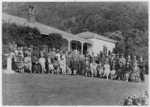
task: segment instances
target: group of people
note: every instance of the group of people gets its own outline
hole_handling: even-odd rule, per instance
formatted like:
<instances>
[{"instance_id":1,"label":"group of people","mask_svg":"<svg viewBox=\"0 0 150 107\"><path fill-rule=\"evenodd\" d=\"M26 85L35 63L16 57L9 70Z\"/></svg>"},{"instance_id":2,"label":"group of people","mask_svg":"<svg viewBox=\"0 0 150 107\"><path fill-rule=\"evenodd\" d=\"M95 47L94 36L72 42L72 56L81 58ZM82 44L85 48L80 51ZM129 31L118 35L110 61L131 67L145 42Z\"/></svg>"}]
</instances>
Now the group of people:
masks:
<instances>
[{"instance_id":1,"label":"group of people","mask_svg":"<svg viewBox=\"0 0 150 107\"><path fill-rule=\"evenodd\" d=\"M36 47L32 47L34 46L28 47L19 47L16 45L14 45L11 53L13 57L11 57L12 67L12 68L15 72L19 72L24 73L24 72L37 73L46 73L55 74L74 75L78 75L76 74L92 77L99 77L103 78L112 79L123 80L127 82L130 81L136 82L140 81L144 82L145 80L145 75L144 77L145 72L145 68L144 61L142 56L141 55L138 61L136 57L135 54L132 59L130 55L127 56L127 58L124 58L124 54L116 54L112 53L99 55L99 54L95 55L93 51L91 55L87 50L85 56L82 51L76 51L78 50L70 51L64 50L66 51L64 51L53 48L54 49L47 49L44 45L40 50ZM9 66L9 63L6 65Z\"/></svg>"}]
</instances>

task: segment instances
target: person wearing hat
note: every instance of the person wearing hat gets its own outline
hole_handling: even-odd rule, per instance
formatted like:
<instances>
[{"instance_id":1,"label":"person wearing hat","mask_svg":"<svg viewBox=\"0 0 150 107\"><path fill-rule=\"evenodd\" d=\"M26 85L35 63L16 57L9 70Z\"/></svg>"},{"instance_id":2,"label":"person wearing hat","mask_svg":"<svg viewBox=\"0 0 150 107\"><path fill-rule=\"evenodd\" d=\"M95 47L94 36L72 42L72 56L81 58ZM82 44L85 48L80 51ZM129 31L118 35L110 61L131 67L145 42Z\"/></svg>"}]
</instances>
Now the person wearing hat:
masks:
<instances>
[{"instance_id":1,"label":"person wearing hat","mask_svg":"<svg viewBox=\"0 0 150 107\"><path fill-rule=\"evenodd\" d=\"M60 62L59 60L60 64L60 68L62 72L63 75L66 75L66 63L64 55L61 55L60 58Z\"/></svg>"},{"instance_id":2,"label":"person wearing hat","mask_svg":"<svg viewBox=\"0 0 150 107\"><path fill-rule=\"evenodd\" d=\"M89 53L89 51L86 51L86 53L85 58L86 56L89 60L91 64L92 61L92 57Z\"/></svg>"},{"instance_id":3,"label":"person wearing hat","mask_svg":"<svg viewBox=\"0 0 150 107\"><path fill-rule=\"evenodd\" d=\"M46 71L45 65L46 61L44 57L44 54L41 54L41 57L39 59L39 64L41 65L42 73L45 73Z\"/></svg>"},{"instance_id":4,"label":"person wearing hat","mask_svg":"<svg viewBox=\"0 0 150 107\"><path fill-rule=\"evenodd\" d=\"M56 55L55 48L53 48L51 54L52 64L54 61L54 59Z\"/></svg>"},{"instance_id":5,"label":"person wearing hat","mask_svg":"<svg viewBox=\"0 0 150 107\"><path fill-rule=\"evenodd\" d=\"M133 68L134 70L134 65L139 62L138 61L136 58L136 54L135 56L134 54L133 59L131 63L132 70Z\"/></svg>"},{"instance_id":6,"label":"person wearing hat","mask_svg":"<svg viewBox=\"0 0 150 107\"><path fill-rule=\"evenodd\" d=\"M31 74L32 72L32 67L31 54L29 53L28 52L27 57L24 58L24 61L26 70L29 70Z\"/></svg>"},{"instance_id":7,"label":"person wearing hat","mask_svg":"<svg viewBox=\"0 0 150 107\"><path fill-rule=\"evenodd\" d=\"M77 72L78 68L79 60L79 55L77 54L77 50L74 50L73 54L72 52L71 61L72 67L73 75L76 75L78 71Z\"/></svg>"},{"instance_id":8,"label":"person wearing hat","mask_svg":"<svg viewBox=\"0 0 150 107\"><path fill-rule=\"evenodd\" d=\"M129 80L129 78L131 74L132 69L129 61L127 61L125 68L125 81L128 82Z\"/></svg>"},{"instance_id":9,"label":"person wearing hat","mask_svg":"<svg viewBox=\"0 0 150 107\"><path fill-rule=\"evenodd\" d=\"M93 51L91 57L91 61L92 63L95 58L95 53Z\"/></svg>"},{"instance_id":10,"label":"person wearing hat","mask_svg":"<svg viewBox=\"0 0 150 107\"><path fill-rule=\"evenodd\" d=\"M81 76L84 72L82 71L84 71L84 67L83 67L85 59L84 54L83 56L83 51L80 51L79 58L79 73Z\"/></svg>"},{"instance_id":11,"label":"person wearing hat","mask_svg":"<svg viewBox=\"0 0 150 107\"><path fill-rule=\"evenodd\" d=\"M45 56L42 56L46 59L47 59L46 46L43 46L40 51L40 58L42 54Z\"/></svg>"},{"instance_id":12,"label":"person wearing hat","mask_svg":"<svg viewBox=\"0 0 150 107\"><path fill-rule=\"evenodd\" d=\"M119 60L119 64L122 63L124 67L126 63L126 59L124 58L124 54L122 52L121 57Z\"/></svg>"},{"instance_id":13,"label":"person wearing hat","mask_svg":"<svg viewBox=\"0 0 150 107\"><path fill-rule=\"evenodd\" d=\"M126 63L127 61L130 65L131 67L132 60L130 55L128 55L126 59Z\"/></svg>"},{"instance_id":14,"label":"person wearing hat","mask_svg":"<svg viewBox=\"0 0 150 107\"><path fill-rule=\"evenodd\" d=\"M133 68L133 74L132 72L131 80L134 82L139 82L140 78L140 70L138 66L138 64L139 63L135 62Z\"/></svg>"},{"instance_id":15,"label":"person wearing hat","mask_svg":"<svg viewBox=\"0 0 150 107\"><path fill-rule=\"evenodd\" d=\"M60 54L61 56L60 51L58 48L56 51L56 56L58 57L58 61L60 61Z\"/></svg>"},{"instance_id":16,"label":"person wearing hat","mask_svg":"<svg viewBox=\"0 0 150 107\"><path fill-rule=\"evenodd\" d=\"M90 63L88 57L85 57L84 70L85 77L86 76L90 76L90 71L91 73L90 67Z\"/></svg>"},{"instance_id":17,"label":"person wearing hat","mask_svg":"<svg viewBox=\"0 0 150 107\"><path fill-rule=\"evenodd\" d=\"M119 54L117 52L115 60L116 64L116 71L118 74L119 66L120 68L119 61Z\"/></svg>"},{"instance_id":18,"label":"person wearing hat","mask_svg":"<svg viewBox=\"0 0 150 107\"><path fill-rule=\"evenodd\" d=\"M40 65L38 59L39 61L37 54L33 54L32 63L32 73L40 73Z\"/></svg>"},{"instance_id":19,"label":"person wearing hat","mask_svg":"<svg viewBox=\"0 0 150 107\"><path fill-rule=\"evenodd\" d=\"M37 47L35 47L33 53L37 55L38 59L40 56L40 55L39 51Z\"/></svg>"},{"instance_id":20,"label":"person wearing hat","mask_svg":"<svg viewBox=\"0 0 150 107\"><path fill-rule=\"evenodd\" d=\"M112 58L110 66L110 70L116 70L116 61L117 60L113 59Z\"/></svg>"},{"instance_id":21,"label":"person wearing hat","mask_svg":"<svg viewBox=\"0 0 150 107\"><path fill-rule=\"evenodd\" d=\"M106 61L106 57L104 53L102 53L102 57L100 61L103 67L103 65L104 65Z\"/></svg>"},{"instance_id":22,"label":"person wearing hat","mask_svg":"<svg viewBox=\"0 0 150 107\"><path fill-rule=\"evenodd\" d=\"M112 71L112 66L115 59L114 55L115 54L111 53L111 58L109 58L109 63L111 67L110 67ZM115 61L115 63L116 63L116 62Z\"/></svg>"},{"instance_id":23,"label":"person wearing hat","mask_svg":"<svg viewBox=\"0 0 150 107\"><path fill-rule=\"evenodd\" d=\"M91 76L91 77L96 76L97 76L98 72L97 74L97 67L96 60L94 58L93 61L90 65L90 69L91 73L90 72Z\"/></svg>"},{"instance_id":24,"label":"person wearing hat","mask_svg":"<svg viewBox=\"0 0 150 107\"><path fill-rule=\"evenodd\" d=\"M54 68L54 72L58 74L60 74L60 68L59 70L60 66L60 62L58 61L58 57L56 56L55 55L53 64Z\"/></svg>"},{"instance_id":25,"label":"person wearing hat","mask_svg":"<svg viewBox=\"0 0 150 107\"><path fill-rule=\"evenodd\" d=\"M138 66L140 70L140 74L141 82L145 82L145 64L142 56L140 56L138 64Z\"/></svg>"},{"instance_id":26,"label":"person wearing hat","mask_svg":"<svg viewBox=\"0 0 150 107\"><path fill-rule=\"evenodd\" d=\"M54 67L52 63L51 54L48 54L48 56L46 60L46 62L48 66L48 73L54 74Z\"/></svg>"}]
</instances>

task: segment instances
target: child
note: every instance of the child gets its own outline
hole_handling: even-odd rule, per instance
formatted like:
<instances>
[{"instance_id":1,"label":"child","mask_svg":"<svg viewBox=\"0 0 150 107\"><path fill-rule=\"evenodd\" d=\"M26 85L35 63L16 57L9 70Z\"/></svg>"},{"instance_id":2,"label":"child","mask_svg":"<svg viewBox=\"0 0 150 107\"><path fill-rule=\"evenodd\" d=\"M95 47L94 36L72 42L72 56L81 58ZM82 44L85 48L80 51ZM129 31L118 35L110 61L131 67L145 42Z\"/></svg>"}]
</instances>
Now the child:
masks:
<instances>
[{"instance_id":1,"label":"child","mask_svg":"<svg viewBox=\"0 0 150 107\"><path fill-rule=\"evenodd\" d=\"M67 64L66 67L66 74L69 75L72 73L72 72L69 66Z\"/></svg>"},{"instance_id":2,"label":"child","mask_svg":"<svg viewBox=\"0 0 150 107\"><path fill-rule=\"evenodd\" d=\"M90 73L90 63L88 58L85 58L85 71L84 69L85 73L85 76L88 76Z\"/></svg>"},{"instance_id":3,"label":"child","mask_svg":"<svg viewBox=\"0 0 150 107\"><path fill-rule=\"evenodd\" d=\"M39 58L39 62L41 66L42 72L42 73L46 72L45 63L46 61L43 54L41 54L41 58Z\"/></svg>"}]
</instances>

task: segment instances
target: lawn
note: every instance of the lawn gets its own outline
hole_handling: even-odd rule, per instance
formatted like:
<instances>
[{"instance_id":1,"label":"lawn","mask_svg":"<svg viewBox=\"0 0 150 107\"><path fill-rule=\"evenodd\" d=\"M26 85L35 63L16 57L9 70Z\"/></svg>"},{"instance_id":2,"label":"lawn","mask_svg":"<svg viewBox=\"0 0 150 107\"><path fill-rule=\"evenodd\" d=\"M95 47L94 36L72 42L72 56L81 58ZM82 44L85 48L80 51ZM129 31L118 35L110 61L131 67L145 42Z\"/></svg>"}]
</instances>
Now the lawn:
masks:
<instances>
[{"instance_id":1,"label":"lawn","mask_svg":"<svg viewBox=\"0 0 150 107\"><path fill-rule=\"evenodd\" d=\"M108 80L104 79L87 77L81 76L56 75L46 74L30 74L27 73L23 74L2 74L3 78L2 79L2 91L3 105L119 105L119 103L124 93L128 93L137 92L140 90L148 88L148 76L146 76L146 83L130 83L132 82L127 83L123 81L112 80Z\"/></svg>"}]
</instances>

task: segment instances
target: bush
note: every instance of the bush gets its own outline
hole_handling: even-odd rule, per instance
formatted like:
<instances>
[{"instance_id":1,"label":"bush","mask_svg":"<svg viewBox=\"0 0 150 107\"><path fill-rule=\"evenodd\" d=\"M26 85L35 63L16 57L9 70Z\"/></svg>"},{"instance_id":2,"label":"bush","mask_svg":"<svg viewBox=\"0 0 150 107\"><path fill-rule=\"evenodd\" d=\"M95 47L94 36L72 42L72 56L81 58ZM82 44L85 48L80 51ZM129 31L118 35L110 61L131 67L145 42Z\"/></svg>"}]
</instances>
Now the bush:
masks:
<instances>
[{"instance_id":1,"label":"bush","mask_svg":"<svg viewBox=\"0 0 150 107\"><path fill-rule=\"evenodd\" d=\"M34 45L36 46L40 44L41 43L40 39L41 41L41 35L38 29L36 28L32 28L28 26L18 25L17 25L14 23L5 23L5 21L2 25L2 37L3 45L7 45L7 44L12 42L15 41L18 45L22 46L26 46L24 45L28 46L33 45L34 47Z\"/></svg>"},{"instance_id":2,"label":"bush","mask_svg":"<svg viewBox=\"0 0 150 107\"><path fill-rule=\"evenodd\" d=\"M128 104L128 106L135 105L139 106L144 105L148 105L149 97L148 90L145 90L144 93L144 95L140 95L130 94L124 95L124 97L121 102L121 105L127 106Z\"/></svg>"}]
</instances>

